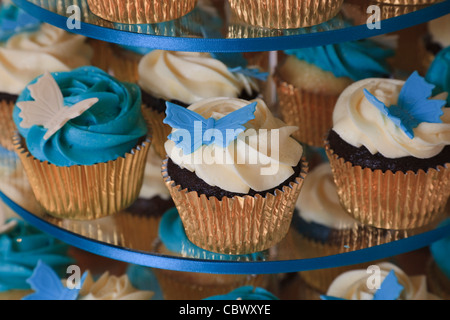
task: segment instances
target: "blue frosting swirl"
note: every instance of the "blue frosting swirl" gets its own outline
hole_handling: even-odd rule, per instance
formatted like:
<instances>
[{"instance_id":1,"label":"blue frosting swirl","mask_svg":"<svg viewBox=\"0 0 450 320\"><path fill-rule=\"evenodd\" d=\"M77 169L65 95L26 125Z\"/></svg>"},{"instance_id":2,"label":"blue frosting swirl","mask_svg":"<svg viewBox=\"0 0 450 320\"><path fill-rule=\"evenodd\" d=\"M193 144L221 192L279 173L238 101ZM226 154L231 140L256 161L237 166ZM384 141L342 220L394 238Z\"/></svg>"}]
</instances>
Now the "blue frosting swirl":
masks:
<instances>
[{"instance_id":1,"label":"blue frosting swirl","mask_svg":"<svg viewBox=\"0 0 450 320\"><path fill-rule=\"evenodd\" d=\"M58 166L89 165L111 161L123 156L132 150L147 133L147 126L141 111L141 91L137 85L128 83L122 83L98 68L92 67L82 67L69 72L58 72L52 74L61 89L64 99L64 105L69 107L83 100L91 98L98 98L99 100L95 105L78 117L67 122L60 130L47 140L42 139L47 131L43 126L35 125L30 128L24 128L20 126L22 120L19 115L21 111L16 105L13 112L13 118L20 134L24 137L29 151L33 156L42 161L46 161ZM27 87L19 96L18 101L33 101L29 91ZM34 79L30 84L38 80Z\"/></svg>"},{"instance_id":2,"label":"blue frosting swirl","mask_svg":"<svg viewBox=\"0 0 450 320\"><path fill-rule=\"evenodd\" d=\"M450 279L450 236L447 237L435 242L430 245L430 252L435 262L441 271L445 274L448 279ZM443 227L450 224L450 217L440 224L439 227Z\"/></svg>"},{"instance_id":3,"label":"blue frosting swirl","mask_svg":"<svg viewBox=\"0 0 450 320\"><path fill-rule=\"evenodd\" d=\"M169 251L186 256L199 259L205 259L227 261L252 261L263 260L266 253L265 252L261 252L245 255L228 255L211 252L198 247L187 238L182 221L176 208L174 207L164 213L161 219L158 232L159 232L159 239Z\"/></svg>"},{"instance_id":4,"label":"blue frosting swirl","mask_svg":"<svg viewBox=\"0 0 450 320\"><path fill-rule=\"evenodd\" d=\"M68 245L64 244L31 226L22 220L18 219L14 219L17 223L16 227L8 233L0 234L0 292L11 290L23 290L30 289L30 285L26 281L32 274L39 260L50 266L61 275L65 274L67 266L75 261L67 255Z\"/></svg>"},{"instance_id":5,"label":"blue frosting swirl","mask_svg":"<svg viewBox=\"0 0 450 320\"><path fill-rule=\"evenodd\" d=\"M450 106L450 46L442 50L437 54L429 68L425 77L426 81L436 86L433 92L433 96L434 95L444 92L448 92L449 94L447 101L447 106Z\"/></svg>"},{"instance_id":6,"label":"blue frosting swirl","mask_svg":"<svg viewBox=\"0 0 450 320\"><path fill-rule=\"evenodd\" d=\"M30 15L15 5L11 3L2 3L0 6L0 41L2 42L8 40L12 36L19 33L38 30L42 22Z\"/></svg>"},{"instance_id":7,"label":"blue frosting swirl","mask_svg":"<svg viewBox=\"0 0 450 320\"><path fill-rule=\"evenodd\" d=\"M284 53L295 56L299 59L314 65L325 71L331 72L337 77L348 77L354 81L358 81L366 78L377 77L383 77L387 76L391 73L387 58L394 56L394 51L383 47L371 40L362 40L358 41L346 42L341 43L315 47L287 50Z\"/></svg>"},{"instance_id":8,"label":"blue frosting swirl","mask_svg":"<svg viewBox=\"0 0 450 320\"><path fill-rule=\"evenodd\" d=\"M212 296L204 299L205 300L255 300L253 301L260 300L280 300L275 295L264 289L259 287L247 286L243 286L223 295Z\"/></svg>"}]
</instances>

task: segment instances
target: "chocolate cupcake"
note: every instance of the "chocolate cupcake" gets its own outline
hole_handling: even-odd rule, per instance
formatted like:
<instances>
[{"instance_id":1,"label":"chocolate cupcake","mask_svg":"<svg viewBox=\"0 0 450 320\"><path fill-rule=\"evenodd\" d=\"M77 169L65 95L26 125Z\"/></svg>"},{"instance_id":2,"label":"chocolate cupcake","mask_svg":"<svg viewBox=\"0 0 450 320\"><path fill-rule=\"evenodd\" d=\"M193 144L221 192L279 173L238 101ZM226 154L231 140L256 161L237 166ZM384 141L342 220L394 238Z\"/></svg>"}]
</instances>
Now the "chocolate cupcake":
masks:
<instances>
[{"instance_id":1,"label":"chocolate cupcake","mask_svg":"<svg viewBox=\"0 0 450 320\"><path fill-rule=\"evenodd\" d=\"M284 122L274 117L262 100L249 101L229 98L213 98L196 103L186 109L168 104L168 116L164 121L174 128L165 146L168 156L163 164L163 177L181 216L188 238L196 245L209 251L227 254L246 254L265 250L275 245L284 238L289 228L295 203L298 197L307 169L307 163L302 159L303 151L301 145L289 136L297 128L287 126ZM216 129L212 142L207 136L197 137L192 125L200 118ZM194 139L181 139L180 135L187 133L185 128L193 128ZM224 138L225 132L230 129L236 134ZM241 129L240 134L233 130L238 127ZM216 131L222 128L222 134ZM212 132L207 130L205 136Z\"/></svg>"},{"instance_id":2,"label":"chocolate cupcake","mask_svg":"<svg viewBox=\"0 0 450 320\"><path fill-rule=\"evenodd\" d=\"M353 84L344 91L337 102L333 116L333 127L326 140L326 151L331 164L341 203L350 214L363 224L386 229L409 229L423 227L437 219L444 209L450 194L449 182L450 172L448 165L450 158L450 116L443 100L430 99L434 86L429 84L415 72L407 81L388 79L367 79Z\"/></svg>"},{"instance_id":3,"label":"chocolate cupcake","mask_svg":"<svg viewBox=\"0 0 450 320\"><path fill-rule=\"evenodd\" d=\"M256 98L260 91L257 83L254 79L239 72L234 72L222 61L207 53L195 53L155 50L142 57L138 67L139 78L138 83L142 90L143 104L143 109L151 122L153 130L153 144L157 153L164 158L166 154L163 146L172 128L162 123L165 117L166 101L170 101L185 107L206 98L223 97L250 99ZM239 60L237 63L245 67L245 60Z\"/></svg>"}]
</instances>

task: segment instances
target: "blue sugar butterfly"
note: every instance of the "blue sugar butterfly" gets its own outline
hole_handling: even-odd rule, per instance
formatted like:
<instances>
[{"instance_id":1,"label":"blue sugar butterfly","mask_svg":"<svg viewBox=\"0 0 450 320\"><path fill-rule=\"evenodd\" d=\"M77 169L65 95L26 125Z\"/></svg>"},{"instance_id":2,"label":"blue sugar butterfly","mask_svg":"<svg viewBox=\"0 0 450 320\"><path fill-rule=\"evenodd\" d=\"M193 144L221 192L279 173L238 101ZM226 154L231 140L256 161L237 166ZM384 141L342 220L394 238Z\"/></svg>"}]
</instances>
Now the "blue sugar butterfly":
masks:
<instances>
[{"instance_id":1,"label":"blue sugar butterfly","mask_svg":"<svg viewBox=\"0 0 450 320\"><path fill-rule=\"evenodd\" d=\"M26 296L21 300L76 300L79 294L80 289L75 288L72 289L64 286L61 280L53 269L40 260L34 270L33 274L27 280L31 287L36 292ZM86 277L87 273L84 273L81 279L80 286L81 287Z\"/></svg>"},{"instance_id":2,"label":"blue sugar butterfly","mask_svg":"<svg viewBox=\"0 0 450 320\"><path fill-rule=\"evenodd\" d=\"M405 287L399 284L396 276L394 270L391 270L381 284L379 289L374 293L373 299L374 301L389 300L397 300L400 296ZM320 295L322 300L347 300L342 298L324 295Z\"/></svg>"},{"instance_id":3,"label":"blue sugar butterfly","mask_svg":"<svg viewBox=\"0 0 450 320\"><path fill-rule=\"evenodd\" d=\"M179 129L169 135L168 139L175 142L177 146L181 148L184 154L190 154L199 148L203 145L209 145L214 144L225 148L236 139L239 134L245 130L244 124L255 118L255 113L257 102L252 103L229 114L218 120L211 118L207 119L195 112L170 102L166 102L166 117L163 122L176 129Z\"/></svg>"},{"instance_id":4,"label":"blue sugar butterfly","mask_svg":"<svg viewBox=\"0 0 450 320\"><path fill-rule=\"evenodd\" d=\"M391 119L395 125L404 131L409 138L414 139L414 130L421 122L433 123L443 123L440 118L443 114L442 108L447 103L444 100L430 99L433 90L435 86L426 82L424 78L420 76L416 71L406 81L400 93L398 101L398 105L393 105L388 107L365 88L364 93L369 102L379 109L383 114Z\"/></svg>"}]
</instances>

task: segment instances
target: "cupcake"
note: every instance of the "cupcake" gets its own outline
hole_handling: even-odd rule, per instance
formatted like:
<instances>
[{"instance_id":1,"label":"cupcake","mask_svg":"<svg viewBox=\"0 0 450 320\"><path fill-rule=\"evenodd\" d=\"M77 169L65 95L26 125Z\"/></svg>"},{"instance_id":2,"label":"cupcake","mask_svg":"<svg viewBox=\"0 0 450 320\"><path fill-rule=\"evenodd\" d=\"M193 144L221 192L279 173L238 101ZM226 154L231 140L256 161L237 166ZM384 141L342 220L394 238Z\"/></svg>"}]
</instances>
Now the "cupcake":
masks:
<instances>
[{"instance_id":1,"label":"cupcake","mask_svg":"<svg viewBox=\"0 0 450 320\"><path fill-rule=\"evenodd\" d=\"M343 0L316 0L312 1L300 0L291 0L287 1L279 0L229 0L231 10L244 22L256 26L266 28L277 29L302 28L320 24L331 19L337 15L343 3Z\"/></svg>"},{"instance_id":2,"label":"cupcake","mask_svg":"<svg viewBox=\"0 0 450 320\"><path fill-rule=\"evenodd\" d=\"M224 97L248 99L256 98L260 92L256 80L240 72L232 72L227 64L207 53L195 53L154 50L143 57L138 65L139 78L138 83L142 90L143 108L153 128L153 144L157 153L164 159L166 154L163 146L172 128L163 123L166 108L165 102L170 101L186 107L203 99L218 97ZM245 67L246 60L239 60L236 64Z\"/></svg>"},{"instance_id":3,"label":"cupcake","mask_svg":"<svg viewBox=\"0 0 450 320\"><path fill-rule=\"evenodd\" d=\"M213 295L224 294L236 288L247 285L265 286L271 277L263 275L215 274L189 272L168 270L162 269L154 269L153 271L161 289L164 300L200 300ZM159 237L155 243L154 252L158 254L199 259L226 261L261 261L265 259L266 253L262 252L249 255L231 255L219 254L201 249L190 242L185 233L180 217L176 208L172 208L165 213L161 220L159 228Z\"/></svg>"},{"instance_id":4,"label":"cupcake","mask_svg":"<svg viewBox=\"0 0 450 320\"><path fill-rule=\"evenodd\" d=\"M150 24L163 22L179 18L193 10L196 4L196 0L179 1L171 0L167 0L163 2L159 0L122 0L118 1L112 0L87 0L88 6L92 13L108 21L129 24Z\"/></svg>"},{"instance_id":5,"label":"cupcake","mask_svg":"<svg viewBox=\"0 0 450 320\"><path fill-rule=\"evenodd\" d=\"M203 300L245 300L243 301L250 300L256 301L263 300L273 300L275 301L280 299L266 289L257 287L249 286L244 286L233 290L228 293L221 295L212 296Z\"/></svg>"},{"instance_id":6,"label":"cupcake","mask_svg":"<svg viewBox=\"0 0 450 320\"><path fill-rule=\"evenodd\" d=\"M403 5L407 6L416 5L426 5L433 4L441 1L439 0L376 0L376 2L387 4L396 5Z\"/></svg>"},{"instance_id":7,"label":"cupcake","mask_svg":"<svg viewBox=\"0 0 450 320\"><path fill-rule=\"evenodd\" d=\"M78 283L73 282L72 276L66 279L62 279L52 268L43 261L39 261L32 274L27 280L32 289L31 293L23 297L22 300L95 300L99 301L114 300L149 300L153 297L153 292L136 289L131 283L126 273L119 276L112 275L107 271L102 274L96 280L89 270L85 271Z\"/></svg>"},{"instance_id":8,"label":"cupcake","mask_svg":"<svg viewBox=\"0 0 450 320\"><path fill-rule=\"evenodd\" d=\"M168 156L164 161L162 171L164 179L179 212L188 237L194 244L206 250L226 254L247 254L265 250L277 244L285 237L290 225L295 204L307 171L307 163L302 159L303 147L290 136L297 128L288 126L282 121L273 116L263 101L259 99L252 101L228 98L213 98L200 101L186 108L168 103L167 116L164 122L174 128L164 146ZM200 136L198 128L199 121L205 123L207 129L212 127L216 130L204 130Z\"/></svg>"},{"instance_id":9,"label":"cupcake","mask_svg":"<svg viewBox=\"0 0 450 320\"><path fill-rule=\"evenodd\" d=\"M91 64L91 59L93 55L92 49L86 42L86 38L80 35L71 34L63 30L44 23L37 30L33 31L17 33L7 39L0 47L0 67L2 71L2 79L0 82L0 144L9 150L13 150L12 137L15 129L15 125L11 120L12 111L15 103L19 95L28 83L45 72L69 71L75 68Z\"/></svg>"},{"instance_id":10,"label":"cupcake","mask_svg":"<svg viewBox=\"0 0 450 320\"><path fill-rule=\"evenodd\" d=\"M299 130L292 135L301 142L316 147L322 147L324 137L332 126L332 113L337 100L342 91L351 84L362 79L374 77L387 77L392 73L388 58L393 57L394 51L372 40L360 40L310 48L286 50L284 58L277 69L276 74L277 91L281 116L286 123L298 126Z\"/></svg>"},{"instance_id":11,"label":"cupcake","mask_svg":"<svg viewBox=\"0 0 450 320\"><path fill-rule=\"evenodd\" d=\"M107 216L118 212L130 206L138 197L142 184L145 165L150 144L147 125L141 111L141 97L139 88L135 85L120 82L96 67L83 67L69 72L47 73L31 82L20 95L13 113L13 118L18 130L14 142L15 150L21 161L37 200L49 214L58 218L89 220ZM33 113L33 108L38 108L39 112ZM42 114L52 118L50 122ZM48 94L43 97L43 91Z\"/></svg>"},{"instance_id":12,"label":"cupcake","mask_svg":"<svg viewBox=\"0 0 450 320\"><path fill-rule=\"evenodd\" d=\"M163 160L155 153L153 146L151 146L145 167L143 183L138 199L129 207L117 214L114 218L115 223L121 231L122 246L132 249L151 252L153 241L158 237L158 232L159 222L164 212L175 206L161 175L161 168ZM142 236L146 237L143 240Z\"/></svg>"},{"instance_id":13,"label":"cupcake","mask_svg":"<svg viewBox=\"0 0 450 320\"><path fill-rule=\"evenodd\" d=\"M39 260L43 261L54 269L57 274L64 275L68 266L74 263L73 259L67 254L68 246L49 236L20 219L13 218L5 220L0 216L0 243L2 243L0 251L0 300L18 300L32 291L27 279L32 275L33 271Z\"/></svg>"},{"instance_id":14,"label":"cupcake","mask_svg":"<svg viewBox=\"0 0 450 320\"><path fill-rule=\"evenodd\" d=\"M427 270L427 275L428 285L430 292L445 300L450 300L450 263L449 259L450 245L450 237L446 237L431 244L429 248L430 250L431 257L428 263ZM447 219L440 226L442 227L450 225L450 219Z\"/></svg>"},{"instance_id":15,"label":"cupcake","mask_svg":"<svg viewBox=\"0 0 450 320\"><path fill-rule=\"evenodd\" d=\"M343 273L335 279L328 289L326 296L321 297L325 300L420 300L439 300L439 298L428 292L426 277L422 275L414 276L409 276L402 270L394 264L386 262L374 265L367 269L357 269Z\"/></svg>"},{"instance_id":16,"label":"cupcake","mask_svg":"<svg viewBox=\"0 0 450 320\"><path fill-rule=\"evenodd\" d=\"M437 98L429 100L434 86L429 84L415 72L406 81L391 79L372 78L357 82L348 87L340 96L333 113L333 126L328 135L325 144L327 154L330 161L340 201L349 214L363 224L385 229L407 229L418 228L428 225L438 218L445 208L450 193L448 162L450 158L449 140L450 118L447 108L443 108L446 102Z\"/></svg>"},{"instance_id":17,"label":"cupcake","mask_svg":"<svg viewBox=\"0 0 450 320\"><path fill-rule=\"evenodd\" d=\"M426 81L436 86L433 91L434 96L445 92L450 93L450 46L440 51L437 55L436 55L425 76ZM450 106L450 94L447 97L447 106Z\"/></svg>"}]
</instances>

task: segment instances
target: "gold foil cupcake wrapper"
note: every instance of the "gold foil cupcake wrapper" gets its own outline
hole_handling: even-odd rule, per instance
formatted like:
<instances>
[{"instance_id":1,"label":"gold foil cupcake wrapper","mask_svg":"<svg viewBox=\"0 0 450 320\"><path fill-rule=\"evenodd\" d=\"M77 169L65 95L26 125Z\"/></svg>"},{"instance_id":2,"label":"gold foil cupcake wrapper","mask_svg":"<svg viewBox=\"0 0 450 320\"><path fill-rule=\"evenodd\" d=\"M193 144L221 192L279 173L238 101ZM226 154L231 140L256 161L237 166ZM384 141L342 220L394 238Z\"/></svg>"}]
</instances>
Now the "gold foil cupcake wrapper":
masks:
<instances>
[{"instance_id":1,"label":"gold foil cupcake wrapper","mask_svg":"<svg viewBox=\"0 0 450 320\"><path fill-rule=\"evenodd\" d=\"M14 147L22 163L34 194L37 200L47 213L57 218L80 220L89 220L101 218L118 212L132 204L138 197L143 182L144 170L149 149L151 144L148 138L129 153L113 161L88 166L84 165L65 167L59 167L47 162L40 161L31 155L19 134L14 137Z\"/></svg>"},{"instance_id":2,"label":"gold foil cupcake wrapper","mask_svg":"<svg viewBox=\"0 0 450 320\"><path fill-rule=\"evenodd\" d=\"M6 149L11 151L14 150L13 141L13 135L16 130L16 126L13 120L13 110L16 103L12 101L2 100L0 102L0 145Z\"/></svg>"},{"instance_id":3,"label":"gold foil cupcake wrapper","mask_svg":"<svg viewBox=\"0 0 450 320\"><path fill-rule=\"evenodd\" d=\"M294 86L278 78L277 77L276 82L279 105L279 109L281 117L286 124L298 127L298 130L291 135L301 142L314 147L323 147L323 143L325 135L332 128L332 116L335 105L339 96L337 95L330 95L319 93L314 93Z\"/></svg>"},{"instance_id":4,"label":"gold foil cupcake wrapper","mask_svg":"<svg viewBox=\"0 0 450 320\"><path fill-rule=\"evenodd\" d=\"M166 158L167 153L166 153L164 145L167 140L167 138L170 134L172 130L170 126L162 122L166 116L165 114L157 111L148 106L143 105L142 110L151 126L152 126L152 146L157 154L163 159Z\"/></svg>"},{"instance_id":5,"label":"gold foil cupcake wrapper","mask_svg":"<svg viewBox=\"0 0 450 320\"><path fill-rule=\"evenodd\" d=\"M385 229L410 229L423 227L431 223L443 213L450 194L450 173L449 164L435 168L430 168L427 172L420 170L416 173L411 171L403 172L398 172L375 170L354 165L335 154L326 140L325 150L329 159L341 204L351 216L363 224Z\"/></svg>"},{"instance_id":6,"label":"gold foil cupcake wrapper","mask_svg":"<svg viewBox=\"0 0 450 320\"><path fill-rule=\"evenodd\" d=\"M92 0L87 0L90 11L96 15L108 21L129 24L148 24L164 22L182 17L194 9L196 4L196 0L186 0L184 1L172 0Z\"/></svg>"},{"instance_id":7,"label":"gold foil cupcake wrapper","mask_svg":"<svg viewBox=\"0 0 450 320\"><path fill-rule=\"evenodd\" d=\"M178 211L189 240L200 248L217 253L240 255L254 253L266 250L279 243L286 235L289 229L295 205L308 170L307 162L302 158L302 171L295 181L272 194L267 193L264 197L260 195L252 196L236 196L232 198L225 197L220 200L215 197L211 197L181 188L176 181L172 180L167 171L168 157L163 161L162 170L163 177Z\"/></svg>"},{"instance_id":8,"label":"gold foil cupcake wrapper","mask_svg":"<svg viewBox=\"0 0 450 320\"><path fill-rule=\"evenodd\" d=\"M440 2L442 2L442 0L377 0L376 2L383 4L387 4L399 6L411 6L424 5L428 5Z\"/></svg>"},{"instance_id":9,"label":"gold foil cupcake wrapper","mask_svg":"<svg viewBox=\"0 0 450 320\"><path fill-rule=\"evenodd\" d=\"M239 18L248 24L264 28L281 29L298 28L307 27L320 24L331 19L337 15L343 3L343 0L228 0L231 6L232 12L236 14Z\"/></svg>"}]
</instances>

